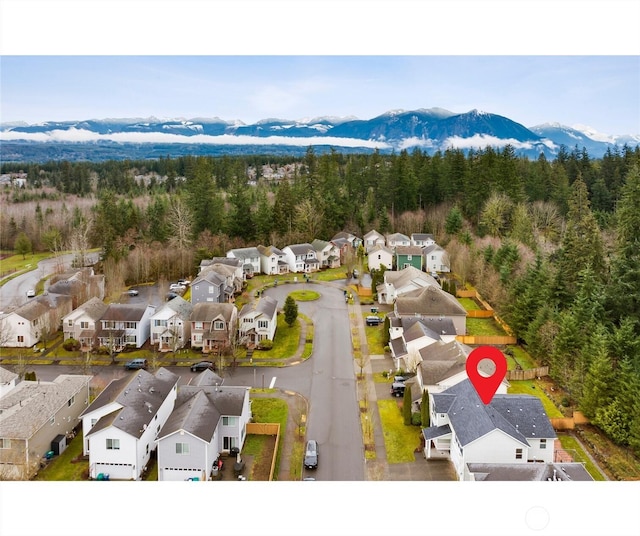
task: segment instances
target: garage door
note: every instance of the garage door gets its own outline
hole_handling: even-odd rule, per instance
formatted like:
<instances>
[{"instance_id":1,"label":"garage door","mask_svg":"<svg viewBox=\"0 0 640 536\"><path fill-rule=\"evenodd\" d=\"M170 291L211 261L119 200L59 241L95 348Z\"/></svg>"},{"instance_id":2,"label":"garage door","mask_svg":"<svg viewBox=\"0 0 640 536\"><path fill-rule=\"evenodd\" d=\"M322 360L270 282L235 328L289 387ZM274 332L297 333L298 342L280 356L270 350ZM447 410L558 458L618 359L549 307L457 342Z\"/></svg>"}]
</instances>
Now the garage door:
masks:
<instances>
[{"instance_id":1,"label":"garage door","mask_svg":"<svg viewBox=\"0 0 640 536\"><path fill-rule=\"evenodd\" d=\"M109 480L130 480L135 478L132 464L111 464L95 463L95 473L92 478L97 478L100 473L109 475Z\"/></svg>"}]
</instances>

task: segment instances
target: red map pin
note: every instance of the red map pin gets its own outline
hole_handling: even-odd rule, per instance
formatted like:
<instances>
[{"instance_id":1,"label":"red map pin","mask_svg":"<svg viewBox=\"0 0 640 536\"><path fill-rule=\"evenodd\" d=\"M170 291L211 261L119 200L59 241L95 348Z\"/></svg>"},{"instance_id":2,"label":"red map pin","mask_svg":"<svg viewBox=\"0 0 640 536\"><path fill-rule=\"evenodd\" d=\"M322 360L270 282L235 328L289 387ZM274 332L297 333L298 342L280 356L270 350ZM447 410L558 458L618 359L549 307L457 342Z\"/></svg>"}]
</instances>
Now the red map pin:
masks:
<instances>
[{"instance_id":1,"label":"red map pin","mask_svg":"<svg viewBox=\"0 0 640 536\"><path fill-rule=\"evenodd\" d=\"M475 349L470 353L466 361L466 371L470 381L484 404L489 404L498 388L505 376L507 369L507 364L506 359L503 354L498 348L490 346L483 346ZM495 370L492 375L487 377L480 374L478 370L478 364L484 359L488 359L493 362L495 366Z\"/></svg>"}]
</instances>

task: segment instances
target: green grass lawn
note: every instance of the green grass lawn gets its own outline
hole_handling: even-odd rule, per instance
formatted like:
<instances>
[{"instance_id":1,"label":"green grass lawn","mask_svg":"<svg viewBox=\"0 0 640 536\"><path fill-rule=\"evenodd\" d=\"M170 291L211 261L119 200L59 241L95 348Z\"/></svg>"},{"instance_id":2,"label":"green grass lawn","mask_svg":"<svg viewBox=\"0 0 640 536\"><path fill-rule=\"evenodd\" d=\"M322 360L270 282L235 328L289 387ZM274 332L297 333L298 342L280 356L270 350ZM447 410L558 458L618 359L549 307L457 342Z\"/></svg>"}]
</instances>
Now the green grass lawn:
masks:
<instances>
[{"instance_id":1,"label":"green grass lawn","mask_svg":"<svg viewBox=\"0 0 640 536\"><path fill-rule=\"evenodd\" d=\"M471 298L457 298L460 304L468 311L477 310L481 310L481 308L476 301Z\"/></svg>"},{"instance_id":2,"label":"green grass lawn","mask_svg":"<svg viewBox=\"0 0 640 536\"><path fill-rule=\"evenodd\" d=\"M476 336L503 336L507 335L501 327L496 322L493 318L467 318L466 323L467 335Z\"/></svg>"},{"instance_id":3,"label":"green grass lawn","mask_svg":"<svg viewBox=\"0 0 640 536\"><path fill-rule=\"evenodd\" d=\"M515 358L520 366L525 370L535 368L538 366L528 352L521 347L513 345L508 347L513 351ZM507 356L511 363L513 363L513 367L509 367L509 369L515 369L515 363L513 359Z\"/></svg>"},{"instance_id":4,"label":"green grass lawn","mask_svg":"<svg viewBox=\"0 0 640 536\"><path fill-rule=\"evenodd\" d=\"M377 326L366 326L365 329L369 354L378 355L384 354L384 346L383 342L385 333L384 332L384 324L381 324Z\"/></svg>"},{"instance_id":5,"label":"green grass lawn","mask_svg":"<svg viewBox=\"0 0 640 536\"><path fill-rule=\"evenodd\" d=\"M510 386L508 389L508 394L526 394L535 396L540 399L545 410L549 418L561 418L565 416L562 413L547 396L544 392L541 387L537 386L535 380L524 380L520 381L510 381Z\"/></svg>"},{"instance_id":6,"label":"green grass lawn","mask_svg":"<svg viewBox=\"0 0 640 536\"><path fill-rule=\"evenodd\" d=\"M310 290L297 290L290 293L289 294L294 300L299 301L313 301L319 299L321 295L318 292Z\"/></svg>"},{"instance_id":7,"label":"green grass lawn","mask_svg":"<svg viewBox=\"0 0 640 536\"><path fill-rule=\"evenodd\" d=\"M281 440L286 433L286 428L288 416L288 405L286 401L278 398L268 398L256 397L251 399L251 409L254 422L267 423L280 423L280 434ZM283 443L282 439L279 443L274 475L278 476ZM250 444L248 454L253 453L258 446ZM302 461L302 457L299 461L291 459L291 465L298 463L301 467Z\"/></svg>"},{"instance_id":8,"label":"green grass lawn","mask_svg":"<svg viewBox=\"0 0 640 536\"><path fill-rule=\"evenodd\" d=\"M387 459L388 463L403 463L415 461L414 451L420 444L420 438L421 428L416 426L408 426L404 425L402 414L396 400L377 400L378 408L382 425Z\"/></svg>"},{"instance_id":9,"label":"green grass lawn","mask_svg":"<svg viewBox=\"0 0 640 536\"><path fill-rule=\"evenodd\" d=\"M277 318L277 325L276 334L274 340L273 348L269 350L260 350L256 349L253 355L255 359L263 359L265 360L287 358L295 355L300 338L301 327L299 322L295 322L293 326L289 328L284 319L284 314L279 314Z\"/></svg>"},{"instance_id":10,"label":"green grass lawn","mask_svg":"<svg viewBox=\"0 0 640 536\"><path fill-rule=\"evenodd\" d=\"M71 461L82 455L83 445L82 434L78 434L74 439L69 442L67 447L61 455L52 459L45 468L40 470L34 480L43 481L80 481L85 480L85 476L88 472L89 465L89 461L81 461L74 463Z\"/></svg>"},{"instance_id":11,"label":"green grass lawn","mask_svg":"<svg viewBox=\"0 0 640 536\"><path fill-rule=\"evenodd\" d=\"M584 463L586 471L597 481L604 481L605 478L594 463L589 458L586 454L581 445L572 435L564 433L558 433L558 437L564 449L568 451L573 457L575 462L579 462Z\"/></svg>"}]
</instances>

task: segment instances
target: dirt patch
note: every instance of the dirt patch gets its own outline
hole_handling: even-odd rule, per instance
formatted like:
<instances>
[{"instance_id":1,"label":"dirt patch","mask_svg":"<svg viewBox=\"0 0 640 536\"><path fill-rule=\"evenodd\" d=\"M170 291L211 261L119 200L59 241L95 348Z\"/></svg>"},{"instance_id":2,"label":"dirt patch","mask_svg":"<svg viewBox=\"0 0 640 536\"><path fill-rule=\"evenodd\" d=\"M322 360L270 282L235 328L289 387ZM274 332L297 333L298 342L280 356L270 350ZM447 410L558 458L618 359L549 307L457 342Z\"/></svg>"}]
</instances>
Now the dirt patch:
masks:
<instances>
[{"instance_id":1,"label":"dirt patch","mask_svg":"<svg viewBox=\"0 0 640 536\"><path fill-rule=\"evenodd\" d=\"M252 469L250 480L257 481L268 481L272 462L275 451L276 440L276 436L266 436L265 439L264 445L259 456L256 457Z\"/></svg>"}]
</instances>

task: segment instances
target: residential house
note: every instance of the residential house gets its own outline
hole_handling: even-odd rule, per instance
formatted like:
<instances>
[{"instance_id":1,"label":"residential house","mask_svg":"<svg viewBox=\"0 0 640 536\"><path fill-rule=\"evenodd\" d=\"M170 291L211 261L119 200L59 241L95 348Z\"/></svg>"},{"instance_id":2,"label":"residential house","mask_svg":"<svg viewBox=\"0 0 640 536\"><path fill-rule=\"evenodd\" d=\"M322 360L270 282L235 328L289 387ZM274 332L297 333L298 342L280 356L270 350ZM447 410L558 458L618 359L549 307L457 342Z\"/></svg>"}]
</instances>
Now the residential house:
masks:
<instances>
[{"instance_id":1,"label":"residential house","mask_svg":"<svg viewBox=\"0 0 640 536\"><path fill-rule=\"evenodd\" d=\"M199 348L204 353L213 353L220 354L232 345L236 336L238 311L233 304L199 303L194 306L191 316L191 348Z\"/></svg>"},{"instance_id":2,"label":"residential house","mask_svg":"<svg viewBox=\"0 0 640 536\"><path fill-rule=\"evenodd\" d=\"M348 263L355 258L355 251L351 245L351 243L345 238L335 238L330 241L337 249L339 256L340 261L340 265L344 265Z\"/></svg>"},{"instance_id":3,"label":"residential house","mask_svg":"<svg viewBox=\"0 0 640 536\"><path fill-rule=\"evenodd\" d=\"M379 245L385 246L386 242L385 237L381 234L374 230L372 230L365 234L363 238L363 244L366 252L368 253L374 246Z\"/></svg>"},{"instance_id":4,"label":"residential house","mask_svg":"<svg viewBox=\"0 0 640 536\"><path fill-rule=\"evenodd\" d=\"M424 249L425 269L430 272L450 272L450 261L447 253L443 248L436 244L432 244Z\"/></svg>"},{"instance_id":5,"label":"residential house","mask_svg":"<svg viewBox=\"0 0 640 536\"><path fill-rule=\"evenodd\" d=\"M409 245L417 246L422 248L427 247L431 245L436 243L434 236L432 234L422 233L412 233L411 238L411 244Z\"/></svg>"},{"instance_id":6,"label":"residential house","mask_svg":"<svg viewBox=\"0 0 640 536\"><path fill-rule=\"evenodd\" d=\"M339 250L332 242L316 239L310 243L316 252L316 257L320 264L320 268L336 268L340 266L340 254Z\"/></svg>"},{"instance_id":7,"label":"residential house","mask_svg":"<svg viewBox=\"0 0 640 536\"><path fill-rule=\"evenodd\" d=\"M423 249L417 246L395 246L395 265L399 271L400 270L412 266L419 270L423 269L424 264Z\"/></svg>"},{"instance_id":8,"label":"residential house","mask_svg":"<svg viewBox=\"0 0 640 536\"><path fill-rule=\"evenodd\" d=\"M286 260L285 253L281 250L272 245L267 247L260 245L257 248L260 254L260 269L261 273L269 275L279 275L289 273L289 266Z\"/></svg>"},{"instance_id":9,"label":"residential house","mask_svg":"<svg viewBox=\"0 0 640 536\"><path fill-rule=\"evenodd\" d=\"M163 352L175 352L179 349L184 347L191 339L191 324L190 317L193 310L193 305L179 296L167 302L155 311L150 320L150 344L157 347L158 351Z\"/></svg>"},{"instance_id":10,"label":"residential house","mask_svg":"<svg viewBox=\"0 0 640 536\"><path fill-rule=\"evenodd\" d=\"M64 317L62 321L63 335L64 340L72 338L79 342L82 351L88 351L94 348L97 344L96 333L99 326L99 321L102 317L108 308L107 304L97 297L93 297L79 306Z\"/></svg>"},{"instance_id":11,"label":"residential house","mask_svg":"<svg viewBox=\"0 0 640 536\"><path fill-rule=\"evenodd\" d=\"M261 273L260 253L257 247L248 247L244 248L233 249L227 252L227 257L239 259L242 261L242 268L245 278L250 278L257 274Z\"/></svg>"},{"instance_id":12,"label":"residential house","mask_svg":"<svg viewBox=\"0 0 640 536\"><path fill-rule=\"evenodd\" d=\"M439 335L440 341L449 342L456 339L456 332L454 324L450 319L443 317L438 317L402 316L398 316L392 312L387 315L390 322L390 326L389 331L391 340L402 337L403 333L411 327L414 323L419 322L423 324Z\"/></svg>"},{"instance_id":13,"label":"residential house","mask_svg":"<svg viewBox=\"0 0 640 536\"><path fill-rule=\"evenodd\" d=\"M274 340L277 324L277 300L269 296L264 295L257 300L247 304L243 307L238 316L239 332L239 342L243 344L254 345L263 340Z\"/></svg>"},{"instance_id":14,"label":"residential house","mask_svg":"<svg viewBox=\"0 0 640 536\"><path fill-rule=\"evenodd\" d=\"M332 237L331 242L335 242L337 240L346 240L349 244L355 251L359 246L363 245L363 240L355 235L348 232L343 231L338 233Z\"/></svg>"},{"instance_id":15,"label":"residential house","mask_svg":"<svg viewBox=\"0 0 640 536\"><path fill-rule=\"evenodd\" d=\"M223 386L212 382L213 372L205 371L199 376L209 379L180 387L173 412L161 430L157 441L158 481L182 481L192 479L209 480L213 471L213 465L222 453L230 453L232 449L242 450L246 436L246 425L251 419L249 387Z\"/></svg>"},{"instance_id":16,"label":"residential house","mask_svg":"<svg viewBox=\"0 0 640 536\"><path fill-rule=\"evenodd\" d=\"M555 462L551 463L467 463L467 472L471 481L526 481L531 482L560 481L564 482L579 481L594 481L593 477L586 470L584 463L574 462Z\"/></svg>"},{"instance_id":17,"label":"residential house","mask_svg":"<svg viewBox=\"0 0 640 536\"><path fill-rule=\"evenodd\" d=\"M283 249L287 263L288 263L290 272L299 273L306 273L318 271L320 266L314 247L308 243L302 243L285 246Z\"/></svg>"},{"instance_id":18,"label":"residential house","mask_svg":"<svg viewBox=\"0 0 640 536\"><path fill-rule=\"evenodd\" d=\"M431 285L440 288L439 284L434 278L417 268L410 266L403 269L395 271L385 271L383 281L377 288L378 302L381 304L392 304L396 302L397 297Z\"/></svg>"},{"instance_id":19,"label":"residential house","mask_svg":"<svg viewBox=\"0 0 640 536\"><path fill-rule=\"evenodd\" d=\"M238 279L241 283L240 287L245 280L243 267L244 261L238 258L222 257L213 257L212 259L202 260L200 264L199 276L208 270L213 268L218 269L218 265L223 265L234 270L234 275L233 280Z\"/></svg>"},{"instance_id":20,"label":"residential house","mask_svg":"<svg viewBox=\"0 0 640 536\"><path fill-rule=\"evenodd\" d=\"M387 234L385 239L386 241L386 246L390 248L390 249L394 249L400 246L406 247L411 246L411 239L407 236L401 233L394 233L390 234Z\"/></svg>"},{"instance_id":21,"label":"residential house","mask_svg":"<svg viewBox=\"0 0 640 536\"><path fill-rule=\"evenodd\" d=\"M403 295L397 298L394 305L394 312L397 317L407 317L414 316L424 318L449 318L453 323L455 327L457 335L466 335L466 320L467 312L457 299L450 294L444 291L438 285L430 285L425 287Z\"/></svg>"},{"instance_id":22,"label":"residential house","mask_svg":"<svg viewBox=\"0 0 640 536\"><path fill-rule=\"evenodd\" d=\"M393 267L393 263L394 255L393 250L383 245L376 245L368 252L368 264L369 270L379 270L384 266L386 270L391 270Z\"/></svg>"},{"instance_id":23,"label":"residential house","mask_svg":"<svg viewBox=\"0 0 640 536\"><path fill-rule=\"evenodd\" d=\"M425 442L424 452L426 458L445 457L450 459L460 480L471 480L468 463L504 463L553 462L555 433L539 399L533 396L496 394L488 405L483 403L470 381L467 379L440 393L429 393L430 413L430 427L422 429Z\"/></svg>"},{"instance_id":24,"label":"residential house","mask_svg":"<svg viewBox=\"0 0 640 536\"><path fill-rule=\"evenodd\" d=\"M52 448L52 443L63 450L66 445L66 439L72 435L75 427L79 424L79 416L88 405L89 399L89 382L93 376L64 374L58 376L52 381L22 381L0 398L0 480L29 480L40 467L40 462Z\"/></svg>"},{"instance_id":25,"label":"residential house","mask_svg":"<svg viewBox=\"0 0 640 536\"><path fill-rule=\"evenodd\" d=\"M0 367L0 398L2 397L14 388L19 375L3 367Z\"/></svg>"},{"instance_id":26,"label":"residential house","mask_svg":"<svg viewBox=\"0 0 640 536\"><path fill-rule=\"evenodd\" d=\"M58 331L62 318L72 311L72 297L54 294L49 294L37 296L26 303L3 315L0 319L0 332L2 339L2 345L6 347L31 347L40 342L46 343L48 339Z\"/></svg>"},{"instance_id":27,"label":"residential house","mask_svg":"<svg viewBox=\"0 0 640 536\"><path fill-rule=\"evenodd\" d=\"M81 415L84 441L83 454L89 456L89 476L95 480L101 474L108 474L110 480L139 480L148 464L159 433L172 412L177 395L178 376L162 366L153 374L143 370L138 370L121 378L112 380Z\"/></svg>"},{"instance_id":28,"label":"residential house","mask_svg":"<svg viewBox=\"0 0 640 536\"><path fill-rule=\"evenodd\" d=\"M416 371L417 382L421 390L427 390L431 393L436 393L444 391L468 378L466 370L466 361L471 349L463 345L454 339L447 342L443 341L421 348L419 352L420 356L420 362ZM481 360L477 368L480 373L487 376L491 376L495 370L495 366L486 360ZM497 394L507 394L509 383L504 377L496 391Z\"/></svg>"},{"instance_id":29,"label":"residential house","mask_svg":"<svg viewBox=\"0 0 640 536\"><path fill-rule=\"evenodd\" d=\"M105 347L111 352L120 352L126 347L140 348L148 341L150 334L150 320L156 309L153 305L125 303L127 304L111 303L100 319L96 335L99 347Z\"/></svg>"},{"instance_id":30,"label":"residential house","mask_svg":"<svg viewBox=\"0 0 640 536\"><path fill-rule=\"evenodd\" d=\"M392 340L393 344L391 347L392 351L392 356L397 369L414 372L420 361L420 350L441 340L440 334L430 329L425 323L419 321L414 323L404 331L401 338Z\"/></svg>"},{"instance_id":31,"label":"residential house","mask_svg":"<svg viewBox=\"0 0 640 536\"><path fill-rule=\"evenodd\" d=\"M209 267L194 279L191 284L191 303L194 305L200 303L228 303L232 300L234 293L234 288L230 285L227 277L217 271L217 267Z\"/></svg>"},{"instance_id":32,"label":"residential house","mask_svg":"<svg viewBox=\"0 0 640 536\"><path fill-rule=\"evenodd\" d=\"M105 278L104 274L95 274L93 268L89 267L85 267L74 271L53 275L48 283L47 292L55 294L72 296L72 307L77 308L80 304L84 303L93 297L103 300L105 295Z\"/></svg>"}]
</instances>

